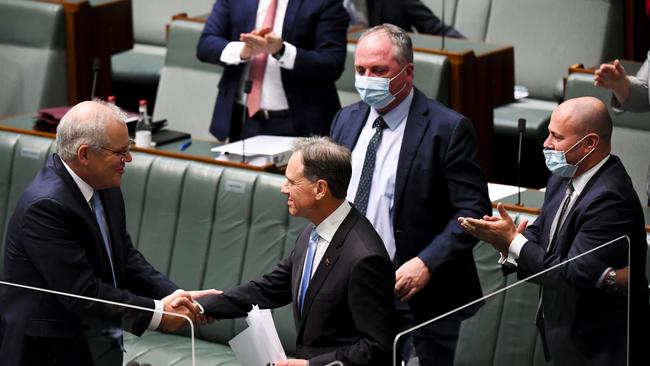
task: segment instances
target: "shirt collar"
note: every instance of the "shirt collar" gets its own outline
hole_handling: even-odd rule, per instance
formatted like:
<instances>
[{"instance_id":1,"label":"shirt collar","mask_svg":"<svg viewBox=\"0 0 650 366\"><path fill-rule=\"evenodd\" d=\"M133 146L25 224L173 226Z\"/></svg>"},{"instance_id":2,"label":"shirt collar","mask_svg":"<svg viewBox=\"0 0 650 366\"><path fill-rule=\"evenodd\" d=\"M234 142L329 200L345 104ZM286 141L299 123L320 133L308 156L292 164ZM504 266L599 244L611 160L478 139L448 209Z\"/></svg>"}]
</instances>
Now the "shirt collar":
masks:
<instances>
[{"instance_id":1,"label":"shirt collar","mask_svg":"<svg viewBox=\"0 0 650 366\"><path fill-rule=\"evenodd\" d=\"M399 126L402 121L405 121L411 106L412 101L414 96L414 88L411 88L411 90L406 98L399 104L394 108L382 116L388 127L392 132ZM370 112L368 120L374 122L376 118L380 115L375 108L370 108Z\"/></svg>"},{"instance_id":2,"label":"shirt collar","mask_svg":"<svg viewBox=\"0 0 650 366\"><path fill-rule=\"evenodd\" d=\"M83 195L86 202L90 201L94 193L94 189L77 175L68 165L66 162L61 159L61 161L66 169L73 179L76 184Z\"/></svg>"},{"instance_id":3,"label":"shirt collar","mask_svg":"<svg viewBox=\"0 0 650 366\"><path fill-rule=\"evenodd\" d=\"M332 241L334 235L343 221L351 210L350 204L346 201L345 201L324 220L316 227L316 231L317 231L320 237L328 242Z\"/></svg>"},{"instance_id":4,"label":"shirt collar","mask_svg":"<svg viewBox=\"0 0 650 366\"><path fill-rule=\"evenodd\" d=\"M593 176L605 163L609 159L610 155L608 155L604 158L594 166L579 176L573 179L574 193L575 197L579 196L582 191Z\"/></svg>"}]
</instances>

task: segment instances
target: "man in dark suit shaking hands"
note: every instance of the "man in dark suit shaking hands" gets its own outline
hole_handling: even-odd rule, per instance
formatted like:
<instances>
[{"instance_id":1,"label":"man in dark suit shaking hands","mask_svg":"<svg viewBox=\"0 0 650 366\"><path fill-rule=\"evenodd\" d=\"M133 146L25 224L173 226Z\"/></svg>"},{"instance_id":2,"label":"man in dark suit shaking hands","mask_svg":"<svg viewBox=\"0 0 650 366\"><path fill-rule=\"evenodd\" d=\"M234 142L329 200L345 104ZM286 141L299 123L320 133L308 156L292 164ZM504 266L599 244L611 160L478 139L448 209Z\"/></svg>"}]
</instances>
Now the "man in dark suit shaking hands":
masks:
<instances>
[{"instance_id":1,"label":"man in dark suit shaking hands","mask_svg":"<svg viewBox=\"0 0 650 366\"><path fill-rule=\"evenodd\" d=\"M62 119L57 130L57 153L51 156L20 198L8 226L5 253L4 280L8 282L130 305L193 316L188 307L198 314L189 294L182 291L162 274L155 270L134 247L126 230L125 208L120 186L126 163L131 161L130 142L125 122L126 116L116 106L90 101L75 105ZM188 323L183 318L64 296L3 285L0 289L0 358L2 365L122 365L122 329L140 336L146 329L174 330ZM181 306L173 309L171 302L178 296L182 296Z\"/></svg>"},{"instance_id":2,"label":"man in dark suit shaking hands","mask_svg":"<svg viewBox=\"0 0 650 366\"><path fill-rule=\"evenodd\" d=\"M435 317L480 297L481 290L472 253L477 240L464 232L456 222L458 216L481 217L491 211L486 182L477 159L477 146L471 122L463 116L428 98L413 86L414 72L412 40L401 28L391 25L383 25L369 29L360 37L355 54L356 87L363 101L342 109L334 119L331 134L334 140L351 149L353 173L346 197L368 218L379 233L396 268L395 294L399 327L404 329ZM414 333L412 339L420 365L444 365L453 363L460 322L477 309L472 309ZM411 354L409 347L400 347L403 358L408 359Z\"/></svg>"},{"instance_id":3,"label":"man in dark suit shaking hands","mask_svg":"<svg viewBox=\"0 0 650 366\"><path fill-rule=\"evenodd\" d=\"M267 274L258 279L225 291L223 295L208 296L199 300L207 315L217 318L244 317L255 303L261 308L275 308L292 303L297 334L297 359L276 362L276 365L295 366L306 365L308 360L310 366L324 365L336 360L346 365L390 365L393 336L393 301L394 271L380 238L367 219L344 199L351 173L349 150L322 137L303 139L296 146L286 169L286 181L281 190L288 198L288 207L291 215L304 217L311 222L298 237L294 250Z\"/></svg>"},{"instance_id":4,"label":"man in dark suit shaking hands","mask_svg":"<svg viewBox=\"0 0 650 366\"><path fill-rule=\"evenodd\" d=\"M552 358L555 365L627 365L627 342L629 339L630 365L647 365L648 299L648 284L645 275L647 245L643 214L640 203L627 173L619 158L611 154L612 121L604 104L596 98L586 97L567 100L556 108L551 117L548 137L544 144L547 166L553 174L549 179L541 214L527 229L525 219L518 228L502 206L498 206L500 215L482 219L459 219L465 229L477 237L490 243L502 254L502 263L507 259L509 267L515 267L519 277L524 278L576 257L605 243L624 235L629 237L631 246L615 243L593 252L534 279L543 286L536 322L545 347L546 356ZM628 315L628 288L630 306Z\"/></svg>"}]
</instances>

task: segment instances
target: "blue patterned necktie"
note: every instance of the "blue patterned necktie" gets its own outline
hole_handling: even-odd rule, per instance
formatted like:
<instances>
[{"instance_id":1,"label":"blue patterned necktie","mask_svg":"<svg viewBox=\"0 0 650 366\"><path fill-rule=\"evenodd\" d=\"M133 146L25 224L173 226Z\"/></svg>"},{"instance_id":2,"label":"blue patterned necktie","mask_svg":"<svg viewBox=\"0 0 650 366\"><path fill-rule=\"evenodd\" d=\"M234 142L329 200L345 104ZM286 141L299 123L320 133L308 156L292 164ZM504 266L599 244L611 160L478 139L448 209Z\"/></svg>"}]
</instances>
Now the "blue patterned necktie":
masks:
<instances>
[{"instance_id":1,"label":"blue patterned necktie","mask_svg":"<svg viewBox=\"0 0 650 366\"><path fill-rule=\"evenodd\" d=\"M99 226L101 234L103 240L104 248L108 257L113 281L113 285L116 286L116 281L112 257L111 253L110 242L103 206L101 200L97 191L95 191L91 199L91 201L96 220Z\"/></svg>"},{"instance_id":2,"label":"blue patterned necktie","mask_svg":"<svg viewBox=\"0 0 650 366\"><path fill-rule=\"evenodd\" d=\"M556 238L564 220L565 215L570 202L574 191L574 187L571 180L569 182L566 189L564 198L556 215L550 229L551 236L549 238L549 244L547 250L549 252L554 252L556 245Z\"/></svg>"},{"instance_id":3,"label":"blue patterned necktie","mask_svg":"<svg viewBox=\"0 0 650 366\"><path fill-rule=\"evenodd\" d=\"M381 142L383 134L383 130L388 127L383 118L380 116L373 122L373 129L376 129L375 133L370 140L368 144L360 179L354 201L355 206L364 216L366 213L368 204L370 189L371 191L372 181L375 165L377 150Z\"/></svg>"},{"instance_id":4,"label":"blue patterned necktie","mask_svg":"<svg viewBox=\"0 0 650 366\"><path fill-rule=\"evenodd\" d=\"M310 235L307 249L307 253L305 259L305 263L302 276L302 280L299 297L299 306L301 315L303 311L304 300L309 284L315 255L319 237L315 226Z\"/></svg>"}]
</instances>

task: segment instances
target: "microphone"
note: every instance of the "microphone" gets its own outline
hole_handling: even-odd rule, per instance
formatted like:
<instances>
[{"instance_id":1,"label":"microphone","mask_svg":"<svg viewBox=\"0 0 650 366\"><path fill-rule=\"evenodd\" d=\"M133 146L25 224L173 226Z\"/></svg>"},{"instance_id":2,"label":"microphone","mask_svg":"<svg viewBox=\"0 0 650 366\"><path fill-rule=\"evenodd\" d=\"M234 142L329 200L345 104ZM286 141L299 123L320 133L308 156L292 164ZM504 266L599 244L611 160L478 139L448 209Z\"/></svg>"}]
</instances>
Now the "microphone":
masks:
<instances>
[{"instance_id":1,"label":"microphone","mask_svg":"<svg viewBox=\"0 0 650 366\"><path fill-rule=\"evenodd\" d=\"M93 79L92 83L90 99L93 100L95 97L95 92L97 80L98 73L100 69L101 64L101 60L99 57L95 57L93 60L92 70L93 74Z\"/></svg>"},{"instance_id":2,"label":"microphone","mask_svg":"<svg viewBox=\"0 0 650 366\"><path fill-rule=\"evenodd\" d=\"M247 104L248 94L250 94L252 87L252 81L250 80L245 80L244 84L243 93L243 102L244 106L243 107L242 124L241 131L243 132L247 116ZM245 163L245 139L242 139L242 163Z\"/></svg>"},{"instance_id":3,"label":"microphone","mask_svg":"<svg viewBox=\"0 0 650 366\"><path fill-rule=\"evenodd\" d=\"M521 200L521 158L522 154L523 136L526 129L526 119L522 118L518 118L518 126L519 142L518 147L517 170L517 180L518 192L517 205L522 207Z\"/></svg>"}]
</instances>

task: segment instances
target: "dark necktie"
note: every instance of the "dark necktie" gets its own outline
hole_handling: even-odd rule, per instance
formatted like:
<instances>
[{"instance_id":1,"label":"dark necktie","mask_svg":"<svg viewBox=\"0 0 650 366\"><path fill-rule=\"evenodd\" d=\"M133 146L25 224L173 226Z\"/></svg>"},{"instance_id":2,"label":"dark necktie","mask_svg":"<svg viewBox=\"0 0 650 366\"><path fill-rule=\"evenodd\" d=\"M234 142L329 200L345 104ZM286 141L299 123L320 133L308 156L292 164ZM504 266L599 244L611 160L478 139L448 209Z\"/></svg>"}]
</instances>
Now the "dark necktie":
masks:
<instances>
[{"instance_id":1,"label":"dark necktie","mask_svg":"<svg viewBox=\"0 0 650 366\"><path fill-rule=\"evenodd\" d=\"M302 276L302 280L299 297L299 306L301 315L303 311L304 300L309 284L315 255L319 237L315 226L310 235L307 249L307 253L305 259L305 263Z\"/></svg>"},{"instance_id":2,"label":"dark necktie","mask_svg":"<svg viewBox=\"0 0 650 366\"><path fill-rule=\"evenodd\" d=\"M354 201L355 207L364 215L366 214L370 191L371 189L377 150L381 142L384 129L388 127L383 119L380 115L373 123L373 128L376 130L369 143L367 148L361 175Z\"/></svg>"},{"instance_id":3,"label":"dark necktie","mask_svg":"<svg viewBox=\"0 0 650 366\"><path fill-rule=\"evenodd\" d=\"M116 281L110 246L110 241L108 233L108 228L106 223L104 211L100 196L96 190L91 199L91 201L96 220L99 226L105 251L109 260L113 282L113 285L116 286Z\"/></svg>"},{"instance_id":4,"label":"dark necktie","mask_svg":"<svg viewBox=\"0 0 650 366\"><path fill-rule=\"evenodd\" d=\"M567 209L572 198L572 195L574 191L574 187L571 180L569 182L566 189L564 198L556 215L550 229L551 235L549 238L549 244L547 248L547 252L552 252L555 250L557 242L556 239L565 217L567 213Z\"/></svg>"}]
</instances>

